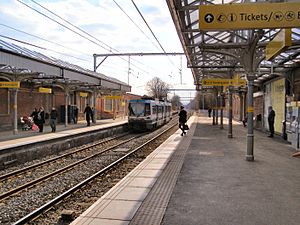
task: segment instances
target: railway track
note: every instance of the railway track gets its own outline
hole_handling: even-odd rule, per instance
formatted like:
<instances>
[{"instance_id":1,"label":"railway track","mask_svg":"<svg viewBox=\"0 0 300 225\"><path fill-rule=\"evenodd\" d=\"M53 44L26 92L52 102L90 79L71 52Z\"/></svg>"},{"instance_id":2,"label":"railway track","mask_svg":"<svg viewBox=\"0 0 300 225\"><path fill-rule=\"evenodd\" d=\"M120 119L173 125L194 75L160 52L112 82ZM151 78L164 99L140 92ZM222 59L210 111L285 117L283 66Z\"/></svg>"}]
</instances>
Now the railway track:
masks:
<instances>
[{"instance_id":1,"label":"railway track","mask_svg":"<svg viewBox=\"0 0 300 225\"><path fill-rule=\"evenodd\" d=\"M87 160L82 159L81 166L72 167L61 169L65 175L63 176L58 173L53 177L47 175L35 184L31 184L31 188L25 187L26 191L17 190L19 191L11 194L14 196L7 195L0 203L1 206L15 205L15 202L21 203L15 210L13 206L10 210L5 207L0 210L0 224L10 224L20 218L31 218L29 219L25 219L25 221L30 220L35 217L40 213L46 210L44 205L48 205L48 207L59 202L65 197L62 196L68 196L92 180L111 169L113 167L133 154L133 149L138 149L137 145L145 144L145 139L153 139L149 137L154 134L140 134L136 136L113 147L111 147L109 153L99 153L98 156L89 156ZM37 207L29 207L32 201L38 198L39 199L35 201L44 203L34 204L39 206ZM62 187L53 187L53 182L62 185L58 185ZM94 166L93 171L86 172L88 167L90 169ZM19 221L15 224L24 224L24 220ZM144 139L137 141L141 136L145 136ZM49 193L49 188L55 192L53 193ZM70 177L74 177L72 181L68 181ZM34 211L26 216L25 215L30 211ZM70 171L74 174L69 175ZM45 204L46 200L50 203ZM100 159L96 159L101 155ZM52 196L56 196L53 200ZM170 127L178 124L176 123Z\"/></svg>"},{"instance_id":2,"label":"railway track","mask_svg":"<svg viewBox=\"0 0 300 225\"><path fill-rule=\"evenodd\" d=\"M138 136L133 137L128 134L124 134L116 137L112 137L96 143L86 146L80 148L64 154L32 165L0 176L0 201L5 198L9 197L16 193L39 183L56 175L64 172L88 160L114 148L135 138ZM128 139L124 140L121 139L125 137L129 137ZM47 168L45 171L45 166ZM49 169L51 167L54 169ZM40 168L40 171L37 169Z\"/></svg>"}]
</instances>

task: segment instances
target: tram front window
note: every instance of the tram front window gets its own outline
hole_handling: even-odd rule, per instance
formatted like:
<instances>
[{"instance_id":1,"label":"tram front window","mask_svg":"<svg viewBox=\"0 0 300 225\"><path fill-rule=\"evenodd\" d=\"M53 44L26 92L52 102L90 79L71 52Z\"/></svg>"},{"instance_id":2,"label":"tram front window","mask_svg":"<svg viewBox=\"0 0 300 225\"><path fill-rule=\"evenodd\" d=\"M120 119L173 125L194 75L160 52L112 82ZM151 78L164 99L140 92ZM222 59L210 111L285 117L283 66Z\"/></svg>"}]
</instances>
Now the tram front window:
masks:
<instances>
[{"instance_id":1,"label":"tram front window","mask_svg":"<svg viewBox=\"0 0 300 225\"><path fill-rule=\"evenodd\" d=\"M151 115L150 105L151 104L147 103L145 105L145 116L147 116Z\"/></svg>"},{"instance_id":2,"label":"tram front window","mask_svg":"<svg viewBox=\"0 0 300 225\"><path fill-rule=\"evenodd\" d=\"M143 116L144 114L145 105L142 103L130 103L129 106L129 116L135 116L140 117L138 116Z\"/></svg>"}]
</instances>

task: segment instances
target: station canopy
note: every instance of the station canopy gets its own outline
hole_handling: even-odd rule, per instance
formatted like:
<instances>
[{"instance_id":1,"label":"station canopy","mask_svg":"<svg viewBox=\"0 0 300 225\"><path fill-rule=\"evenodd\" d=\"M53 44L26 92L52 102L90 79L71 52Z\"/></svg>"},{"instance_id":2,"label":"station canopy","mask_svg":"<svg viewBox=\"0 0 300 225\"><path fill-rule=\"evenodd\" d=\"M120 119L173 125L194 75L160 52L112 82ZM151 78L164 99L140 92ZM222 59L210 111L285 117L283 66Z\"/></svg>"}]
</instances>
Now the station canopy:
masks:
<instances>
[{"instance_id":1,"label":"station canopy","mask_svg":"<svg viewBox=\"0 0 300 225\"><path fill-rule=\"evenodd\" d=\"M284 75L287 71L299 66L300 60L300 26L291 29L291 42L290 46L285 46L283 50L269 60L266 60L266 50L269 43L276 38L283 29L280 27L272 28L230 29L199 29L199 8L209 5L224 6L231 4L276 4L284 1L264 1L260 0L259 2L236 0L167 0L168 6L188 62L188 66L192 71L197 90L201 89L203 79L208 78L232 78L233 75L238 74L242 77L248 78L249 73L252 69L252 74L255 85L259 85L264 82L279 75ZM245 11L247 12L247 6L242 6ZM290 2L295 2L299 4L299 1L287 1ZM211 15L206 19L211 19ZM249 52L253 52L252 57ZM288 3L285 0L283 4Z\"/></svg>"},{"instance_id":2,"label":"station canopy","mask_svg":"<svg viewBox=\"0 0 300 225\"><path fill-rule=\"evenodd\" d=\"M0 78L6 77L11 80L20 81L29 81L39 86L59 86L64 87L68 86L70 89L80 91L88 91L97 90L103 93L110 93L111 91L130 92L131 88L128 84L109 76L89 70L62 60L47 56L38 52L5 41L0 39Z\"/></svg>"}]
</instances>

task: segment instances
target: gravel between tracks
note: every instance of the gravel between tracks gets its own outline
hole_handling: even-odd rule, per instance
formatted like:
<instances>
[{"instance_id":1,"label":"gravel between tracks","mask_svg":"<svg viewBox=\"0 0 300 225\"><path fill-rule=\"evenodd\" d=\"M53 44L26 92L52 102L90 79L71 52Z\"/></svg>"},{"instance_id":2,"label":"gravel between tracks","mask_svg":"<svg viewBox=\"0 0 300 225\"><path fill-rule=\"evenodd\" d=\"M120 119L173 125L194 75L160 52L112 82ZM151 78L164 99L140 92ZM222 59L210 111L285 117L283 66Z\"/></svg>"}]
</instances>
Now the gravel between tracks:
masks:
<instances>
[{"instance_id":1,"label":"gravel between tracks","mask_svg":"<svg viewBox=\"0 0 300 225\"><path fill-rule=\"evenodd\" d=\"M31 188L26 192L18 193L12 198L5 199L0 202L0 224L11 224L32 211L65 191L98 171L127 152L118 151L115 151L104 154L104 156L94 158L82 164L76 169L72 169L67 172L50 179L46 182L38 184L35 188ZM90 204L107 191L120 179L126 175L144 157L137 157L137 162L131 163L131 165L120 172L107 174L104 178L99 178L99 183L100 187L87 189L87 197L81 200L74 212L79 214L90 205ZM161 128L136 140L126 144L122 148L132 149L147 141L161 131ZM57 222L60 210L53 213L55 216L48 218L45 223L40 221L32 223L34 224L53 224L52 218ZM160 143L161 143L166 139L162 139ZM49 171L49 167L45 169ZM120 166L121 169L124 166ZM84 193L82 196L86 196ZM90 200L94 200L91 203Z\"/></svg>"}]
</instances>

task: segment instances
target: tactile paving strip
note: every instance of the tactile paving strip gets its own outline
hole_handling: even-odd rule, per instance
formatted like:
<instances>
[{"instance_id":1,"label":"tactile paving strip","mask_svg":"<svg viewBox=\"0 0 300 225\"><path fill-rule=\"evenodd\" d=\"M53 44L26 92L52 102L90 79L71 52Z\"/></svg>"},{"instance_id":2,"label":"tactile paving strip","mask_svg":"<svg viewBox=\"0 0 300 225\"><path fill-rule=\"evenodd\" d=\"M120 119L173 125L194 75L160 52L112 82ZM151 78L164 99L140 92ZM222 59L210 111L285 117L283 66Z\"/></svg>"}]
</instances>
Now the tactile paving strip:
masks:
<instances>
[{"instance_id":1,"label":"tactile paving strip","mask_svg":"<svg viewBox=\"0 0 300 225\"><path fill-rule=\"evenodd\" d=\"M172 156L168 164L144 201L131 221L129 225L145 225L143 224L159 225L162 220L174 187L176 183L178 175L182 167L185 155L186 152L191 142L191 140L195 131L196 126L194 123L187 136L183 137L184 138L179 145L177 149Z\"/></svg>"}]
</instances>

